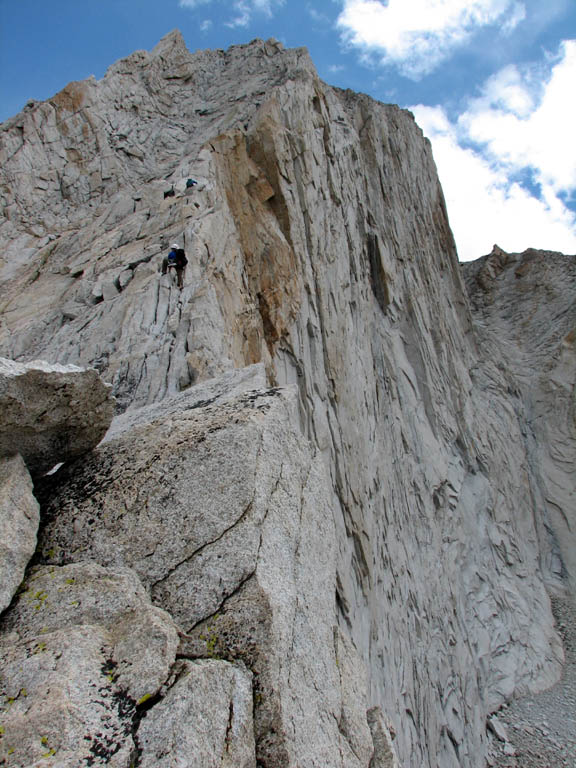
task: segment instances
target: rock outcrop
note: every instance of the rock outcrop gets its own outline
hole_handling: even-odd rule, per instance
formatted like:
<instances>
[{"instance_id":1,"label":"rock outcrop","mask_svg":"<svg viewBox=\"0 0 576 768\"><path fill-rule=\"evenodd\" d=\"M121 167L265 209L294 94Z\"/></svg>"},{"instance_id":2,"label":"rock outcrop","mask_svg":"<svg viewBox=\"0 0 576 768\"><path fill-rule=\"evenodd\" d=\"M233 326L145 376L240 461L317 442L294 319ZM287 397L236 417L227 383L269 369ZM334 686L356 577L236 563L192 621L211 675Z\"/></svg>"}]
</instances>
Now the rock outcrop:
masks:
<instances>
[{"instance_id":1,"label":"rock outcrop","mask_svg":"<svg viewBox=\"0 0 576 768\"><path fill-rule=\"evenodd\" d=\"M45 564L34 569L1 623L2 693L10 705L2 724L7 766L32 764L41 747L61 765L74 765L92 756L93 764L128 766L136 753L141 765L168 765L176 759L189 766L223 765L240 766L308 764L368 768L374 750L368 718L365 671L352 645L338 632L334 588L336 580L335 531L324 467L316 450L293 428L295 399L274 389L249 392L218 405L192 402L166 418L134 427L36 484L44 515L37 558ZM181 640L168 614L151 606L143 588L176 619ZM40 674L35 656L48 650ZM69 698L62 689L67 680L76 692ZM80 711L82 718L72 718L71 709Z\"/></svg>"},{"instance_id":2,"label":"rock outcrop","mask_svg":"<svg viewBox=\"0 0 576 768\"><path fill-rule=\"evenodd\" d=\"M202 768L256 768L252 711L253 705L252 674L240 665L214 659L182 662L177 671L179 677L164 697L142 722L138 731L138 741L141 751L138 765L142 768L168 768L175 765Z\"/></svg>"},{"instance_id":3,"label":"rock outcrop","mask_svg":"<svg viewBox=\"0 0 576 768\"><path fill-rule=\"evenodd\" d=\"M177 630L167 613L153 606L135 575L126 569L109 570L91 562L59 568L41 566L31 571L18 598L5 615L0 634L0 681L3 705L0 756L3 764L9 766L48 765L104 765L129 766L136 747L132 734L137 708L156 695L174 664L178 641Z\"/></svg>"},{"instance_id":4,"label":"rock outcrop","mask_svg":"<svg viewBox=\"0 0 576 768\"><path fill-rule=\"evenodd\" d=\"M32 475L39 475L52 469L56 464L71 460L90 450L104 437L110 425L114 412L114 399L95 369L86 370L73 365L48 364L43 361L36 361L26 364L0 358L0 458L21 454Z\"/></svg>"},{"instance_id":5,"label":"rock outcrop","mask_svg":"<svg viewBox=\"0 0 576 768\"><path fill-rule=\"evenodd\" d=\"M2 530L2 538L0 542L0 613L7 608L23 579L25 570L35 551L37 542L37 534L40 516L38 503L33 493L33 485L32 480L21 456L16 455L9 458L0 458L0 530Z\"/></svg>"},{"instance_id":6,"label":"rock outcrop","mask_svg":"<svg viewBox=\"0 0 576 768\"><path fill-rule=\"evenodd\" d=\"M362 713L361 749L353 750L338 727L342 705L340 678L346 671L345 660L353 651L345 645L335 646L336 607L334 601L336 559L334 526L323 466L316 451L291 428L290 410L294 408L278 390L254 391L219 405L192 404L177 413L167 404L170 417L135 428L103 444L87 458L45 479L39 489L44 514L39 553L42 562L58 564L91 560L112 568L130 566L138 575L156 603L169 611L184 632L180 657L240 660L254 673L254 731L260 764L298 764L306 757L309 765L368 766L373 749L366 714L365 689L347 703L352 711Z\"/></svg>"},{"instance_id":7,"label":"rock outcrop","mask_svg":"<svg viewBox=\"0 0 576 768\"><path fill-rule=\"evenodd\" d=\"M0 228L1 354L23 361L42 356L52 362L96 367L111 385L122 413L103 445L37 485L43 515L36 561L43 568L129 569L180 631L179 657L145 714L130 712L131 732L140 734L143 765L163 760L167 749L193 748L207 714L226 711L226 701L239 701L233 733L253 734L234 747L234 760L244 766L482 768L487 748L486 718L510 698L545 688L558 680L563 657L546 588L567 595L572 556L560 541L574 495L573 257L550 256L549 269L564 262L569 285L554 297L554 317L543 323L533 292L521 290L543 259L520 256L514 280L501 251L469 269L467 297L429 145L410 114L319 81L305 50L286 51L274 41L190 54L178 33L167 36L151 53L138 52L112 66L102 81L74 83L46 103L32 105L0 128L0 186L5 212ZM182 292L159 269L169 243L180 242L190 259ZM193 687L177 669L215 682L203 710L191 698ZM4 614L4 641L9 646L19 603ZM222 748L221 720L209 735L208 753ZM118 766L140 737L127 737L118 750ZM180 715L197 723L194 733L182 736ZM251 726L246 705L247 687L253 686L254 716ZM530 333L530 355L518 346L518 334ZM190 194L184 189L188 175L200 182Z\"/></svg>"}]
</instances>

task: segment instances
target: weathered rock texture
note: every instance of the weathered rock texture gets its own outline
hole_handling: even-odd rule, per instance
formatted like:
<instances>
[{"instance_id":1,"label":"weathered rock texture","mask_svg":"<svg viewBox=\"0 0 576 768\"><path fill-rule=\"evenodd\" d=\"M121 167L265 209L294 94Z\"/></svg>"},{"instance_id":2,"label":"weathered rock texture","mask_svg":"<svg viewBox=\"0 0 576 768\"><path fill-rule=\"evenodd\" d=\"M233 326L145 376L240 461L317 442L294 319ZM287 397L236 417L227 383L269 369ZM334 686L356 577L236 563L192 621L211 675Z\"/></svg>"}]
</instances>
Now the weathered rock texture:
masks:
<instances>
[{"instance_id":1,"label":"weathered rock texture","mask_svg":"<svg viewBox=\"0 0 576 768\"><path fill-rule=\"evenodd\" d=\"M127 569L108 570L96 564L82 563L61 568L41 567L32 571L15 603L4 616L0 633L0 694L2 702L0 756L1 763L12 768L32 765L61 766L96 765L129 766L136 746L132 737L136 707L158 693L174 662L178 641L176 627L165 612L153 606L135 575Z\"/></svg>"},{"instance_id":2,"label":"weathered rock texture","mask_svg":"<svg viewBox=\"0 0 576 768\"><path fill-rule=\"evenodd\" d=\"M528 449L539 474L541 497L538 501L537 525L541 542L541 555L545 564L544 572L553 589L563 579L569 582L571 595L576 595L576 314L576 258L558 253L530 249L520 254L508 254L496 246L491 254L463 267L468 291L476 317L483 327L483 342L493 359L510 370L526 412Z\"/></svg>"},{"instance_id":3,"label":"weathered rock texture","mask_svg":"<svg viewBox=\"0 0 576 768\"><path fill-rule=\"evenodd\" d=\"M221 660L200 660L181 664L178 669L179 678L161 702L153 708L138 729L138 741L141 751L141 758L138 764L141 768L168 768L176 765L185 768L256 768L252 711L253 705L252 676L248 670Z\"/></svg>"},{"instance_id":4,"label":"weathered rock texture","mask_svg":"<svg viewBox=\"0 0 576 768\"><path fill-rule=\"evenodd\" d=\"M0 458L0 529L2 533L0 541L0 614L9 605L24 577L25 570L36 548L39 519L39 505L33 494L32 480L21 456L17 455L10 458Z\"/></svg>"},{"instance_id":5,"label":"weathered rock texture","mask_svg":"<svg viewBox=\"0 0 576 768\"><path fill-rule=\"evenodd\" d=\"M53 365L40 361L24 364L0 358L0 458L20 454L33 475L38 475L48 471L57 464L77 457L90 450L103 438L110 425L114 412L114 399L95 369L85 370L73 365Z\"/></svg>"},{"instance_id":6,"label":"weathered rock texture","mask_svg":"<svg viewBox=\"0 0 576 768\"><path fill-rule=\"evenodd\" d=\"M304 50L287 51L274 41L191 55L175 32L149 53L139 52L113 66L103 80L72 84L46 103L32 105L0 128L2 223L0 352L7 356L95 366L112 386L125 420L107 443L44 485L40 562L60 564L92 558L109 568L130 566L183 631L182 656L240 660L254 675L256 758L262 766L393 765L390 734L403 767L481 768L486 750L486 716L509 697L541 689L557 680L563 659L545 586L566 592L571 558L549 533L550 524L570 528L562 514L573 498L573 420L534 428L533 415L555 412L550 397L573 415L573 331L562 332L561 352L528 401L494 327L474 315L464 288L431 151L409 112L322 84ZM256 364L265 369L269 387L297 386L297 414L275 390L227 397L224 385L210 384L216 401L205 403L184 391L214 377ZM182 292L158 272L162 256L173 240L184 245L190 260ZM529 365L546 365L546 331L528 309L529 330L539 351ZM345 675L359 666L367 673L367 699ZM557 313L570 313L574 283L558 296ZM178 398L164 422L154 417L167 394ZM182 191L188 174L201 181L191 195ZM516 292L518 308L528 295Z\"/></svg>"},{"instance_id":7,"label":"weathered rock texture","mask_svg":"<svg viewBox=\"0 0 576 768\"><path fill-rule=\"evenodd\" d=\"M335 644L335 547L334 524L322 462L311 446L290 425L291 402L275 389L249 393L219 405L199 405L190 393L191 404L166 419L139 426L100 446L88 457L45 479L39 490L44 516L39 552L40 560L59 564L92 560L110 567L131 566L149 590L155 603L168 610L186 634L179 654L186 657L240 660L254 673L255 734L258 759L263 766L291 765L368 767L373 750L366 714L366 687L359 679L351 689L347 664L353 664L353 648ZM360 721L349 737L346 726L339 727L344 698L351 713L344 722ZM184 709L198 704L182 703Z\"/></svg>"}]
</instances>

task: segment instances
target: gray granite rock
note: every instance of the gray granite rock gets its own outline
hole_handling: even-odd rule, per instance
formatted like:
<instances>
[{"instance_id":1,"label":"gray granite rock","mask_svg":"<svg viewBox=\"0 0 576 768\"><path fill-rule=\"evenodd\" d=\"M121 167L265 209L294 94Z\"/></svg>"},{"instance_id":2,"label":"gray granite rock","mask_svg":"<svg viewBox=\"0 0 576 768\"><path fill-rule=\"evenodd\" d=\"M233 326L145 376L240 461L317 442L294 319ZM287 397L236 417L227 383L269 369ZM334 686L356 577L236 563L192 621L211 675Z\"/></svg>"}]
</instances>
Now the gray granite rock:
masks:
<instances>
[{"instance_id":1,"label":"gray granite rock","mask_svg":"<svg viewBox=\"0 0 576 768\"><path fill-rule=\"evenodd\" d=\"M256 768L253 722L253 704L252 675L243 665L213 659L181 662L176 668L174 678L162 700L145 715L138 728L137 740L140 757L138 765L142 768L168 768L177 765L181 768Z\"/></svg>"},{"instance_id":2,"label":"gray granite rock","mask_svg":"<svg viewBox=\"0 0 576 768\"><path fill-rule=\"evenodd\" d=\"M0 614L7 608L23 579L26 568L36 548L39 519L39 507L33 492L33 484L29 473L20 455L0 459L0 528L2 535L0 542Z\"/></svg>"},{"instance_id":3,"label":"gray granite rock","mask_svg":"<svg viewBox=\"0 0 576 768\"><path fill-rule=\"evenodd\" d=\"M472 263L462 266L476 321L480 325L491 355L513 378L517 394L525 405L527 416L527 439L533 464L538 467L540 481L537 524L544 576L551 590L576 594L576 424L574 398L576 372L576 257L548 251L529 249L522 253L507 253L495 245L492 253Z\"/></svg>"},{"instance_id":4,"label":"gray granite rock","mask_svg":"<svg viewBox=\"0 0 576 768\"><path fill-rule=\"evenodd\" d=\"M114 401L109 388L94 369L86 370L70 365L49 364L44 361L35 361L26 364L0 358L0 457L21 454L32 475L44 474L57 464L74 458L87 452L103 438L111 422L114 411Z\"/></svg>"},{"instance_id":5,"label":"gray granite rock","mask_svg":"<svg viewBox=\"0 0 576 768\"><path fill-rule=\"evenodd\" d=\"M297 77L312 78L313 68L305 49L285 50L275 40L230 48L229 52L207 51L189 53L179 32L169 34L151 53L140 51L113 65L102 80L73 83L49 100L4 123L0 130L0 168L3 217L0 285L6 298L2 308L4 321L0 353L18 360L46 355L49 360L97 367L112 385L121 407L149 403L234 367L260 361L265 347L257 305L247 312L244 300L235 294L238 272L229 280L226 250L234 258L237 250L226 209L221 212L223 190L217 183L210 141L221 134L251 122L268 89ZM159 274L162 257L175 240L187 250L189 263L183 292ZM192 196L182 194L186 178L192 174L200 183ZM45 268L50 275L50 289L36 283L36 275ZM215 229L214 235L207 244L206 233ZM42 160L31 161L40 152Z\"/></svg>"},{"instance_id":6,"label":"gray granite rock","mask_svg":"<svg viewBox=\"0 0 576 768\"><path fill-rule=\"evenodd\" d=\"M390 760L390 768L397 768L396 756L391 742L389 729L380 718L378 734L370 721L374 718L372 710L365 711L359 708L358 702L365 701L368 684L366 667L353 645L339 628L335 633L335 642L337 663L340 681L341 697L341 707L338 724L340 736L340 748L343 755L347 755L344 764L354 764L356 759L361 765L367 765L371 768L389 768L382 759L385 751Z\"/></svg>"},{"instance_id":7,"label":"gray granite rock","mask_svg":"<svg viewBox=\"0 0 576 768\"><path fill-rule=\"evenodd\" d=\"M93 563L78 563L60 567L37 567L30 572L18 597L3 617L0 627L0 687L3 707L0 753L3 764L12 768L35 765L55 765L72 768L82 764L130 767L135 749L133 734L138 707L154 696L168 677L175 658L178 636L173 623L165 612L153 606L135 575L127 569L110 570Z\"/></svg>"},{"instance_id":8,"label":"gray granite rock","mask_svg":"<svg viewBox=\"0 0 576 768\"><path fill-rule=\"evenodd\" d=\"M374 707L369 710L367 714L369 726L371 731L374 745L374 753L370 764L370 768L399 768L400 765L397 758L393 742L395 736L395 732L384 720L383 714L379 707Z\"/></svg>"},{"instance_id":9,"label":"gray granite rock","mask_svg":"<svg viewBox=\"0 0 576 768\"><path fill-rule=\"evenodd\" d=\"M134 747L131 737L131 731L135 702L113 683L112 644L108 634L101 626L74 626L31 637L29 642L20 642L0 647L2 666L0 685L3 705L0 755L3 765L15 768L58 765L64 768L74 768L82 763L96 766L111 765L117 768L128 768Z\"/></svg>"},{"instance_id":10,"label":"gray granite rock","mask_svg":"<svg viewBox=\"0 0 576 768\"><path fill-rule=\"evenodd\" d=\"M209 405L218 405L235 398L242 394L256 390L266 388L267 382L263 364L259 363L242 369L234 369L218 377L204 381L178 395L164 399L160 402L136 409L130 410L114 418L105 437L104 442L111 440L136 427L142 426L157 421L165 421L174 416L178 417L186 411Z\"/></svg>"}]
</instances>

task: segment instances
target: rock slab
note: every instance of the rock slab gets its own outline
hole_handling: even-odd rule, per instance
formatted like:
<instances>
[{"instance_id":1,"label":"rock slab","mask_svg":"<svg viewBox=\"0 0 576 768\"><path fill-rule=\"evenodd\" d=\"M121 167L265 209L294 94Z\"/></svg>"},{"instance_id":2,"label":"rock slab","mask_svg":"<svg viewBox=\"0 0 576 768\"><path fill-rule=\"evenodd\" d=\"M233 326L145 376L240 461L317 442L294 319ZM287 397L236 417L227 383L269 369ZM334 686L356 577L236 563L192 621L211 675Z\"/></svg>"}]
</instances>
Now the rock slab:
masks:
<instances>
[{"instance_id":1,"label":"rock slab","mask_svg":"<svg viewBox=\"0 0 576 768\"><path fill-rule=\"evenodd\" d=\"M255 748L252 711L253 707L252 675L243 665L215 659L181 662L175 673L176 679L160 702L140 722L137 738L140 754L139 768L171 768L176 765L180 768L256 768Z\"/></svg>"},{"instance_id":2,"label":"rock slab","mask_svg":"<svg viewBox=\"0 0 576 768\"><path fill-rule=\"evenodd\" d=\"M33 484L29 473L20 455L7 458L0 458L0 529L2 533L0 544L0 614L7 608L24 577L25 570L36 548L37 534L40 516L38 503L33 493Z\"/></svg>"}]
</instances>

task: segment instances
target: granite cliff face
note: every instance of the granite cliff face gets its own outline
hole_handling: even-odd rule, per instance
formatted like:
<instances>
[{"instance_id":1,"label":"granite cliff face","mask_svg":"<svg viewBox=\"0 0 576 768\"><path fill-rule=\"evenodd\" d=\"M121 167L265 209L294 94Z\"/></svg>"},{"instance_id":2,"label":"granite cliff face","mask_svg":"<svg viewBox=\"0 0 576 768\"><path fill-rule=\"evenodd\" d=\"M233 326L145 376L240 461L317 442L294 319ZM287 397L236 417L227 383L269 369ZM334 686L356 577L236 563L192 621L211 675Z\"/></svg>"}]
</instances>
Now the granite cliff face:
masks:
<instances>
[{"instance_id":1,"label":"granite cliff face","mask_svg":"<svg viewBox=\"0 0 576 768\"><path fill-rule=\"evenodd\" d=\"M576 594L576 542L574 535L576 444L575 426L576 422L576 301L575 297L576 261L574 256L530 249L520 254L507 254L495 245L492 253L472 263L463 265L466 284L477 325L483 330L479 337L487 356L500 366L505 366L513 377L516 397L522 401L527 422L526 443L531 462L539 477L539 487L543 497L538 503L537 521L545 576L554 590L558 576L568 583L571 594Z\"/></svg>"},{"instance_id":2,"label":"granite cliff face","mask_svg":"<svg viewBox=\"0 0 576 768\"><path fill-rule=\"evenodd\" d=\"M178 33L171 33L150 53L138 52L112 66L103 80L73 83L48 102L32 105L0 127L2 218L0 355L95 367L112 387L120 413L103 445L36 485L42 518L34 571L3 619L1 645L14 671L9 690L20 692L34 665L22 662L48 625L54 634L54 661L38 684L38 701L74 667L67 634L73 626L85 660L77 705L95 734L94 707L110 715L107 745L92 741L81 755L63 743L68 762L92 759L94 765L169 765L170 755L199 754L185 765L483 767L487 748L486 717L508 699L550 686L559 678L563 656L546 591L574 595L574 258L542 253L493 254L466 268L464 286L429 145L409 113L321 83L305 50L285 50L274 41L190 54ZM115 585L110 610L74 615L60 605L68 578L86 585L132 579L123 599ZM129 625L123 647L120 629L136 600L155 627L158 649L146 669L127 678L122 671L140 656L143 629ZM11 729L31 756L36 745L26 698L12 695ZM182 292L159 268L171 242L185 247L189 261ZM90 695L90 684L104 668L113 680L100 680L100 705ZM65 716L47 741L74 728ZM87 638L91 625L99 627L100 651ZM39 614L48 605L52 623L43 624ZM47 590L51 572L63 589ZM186 192L187 176L200 183Z\"/></svg>"}]
</instances>

